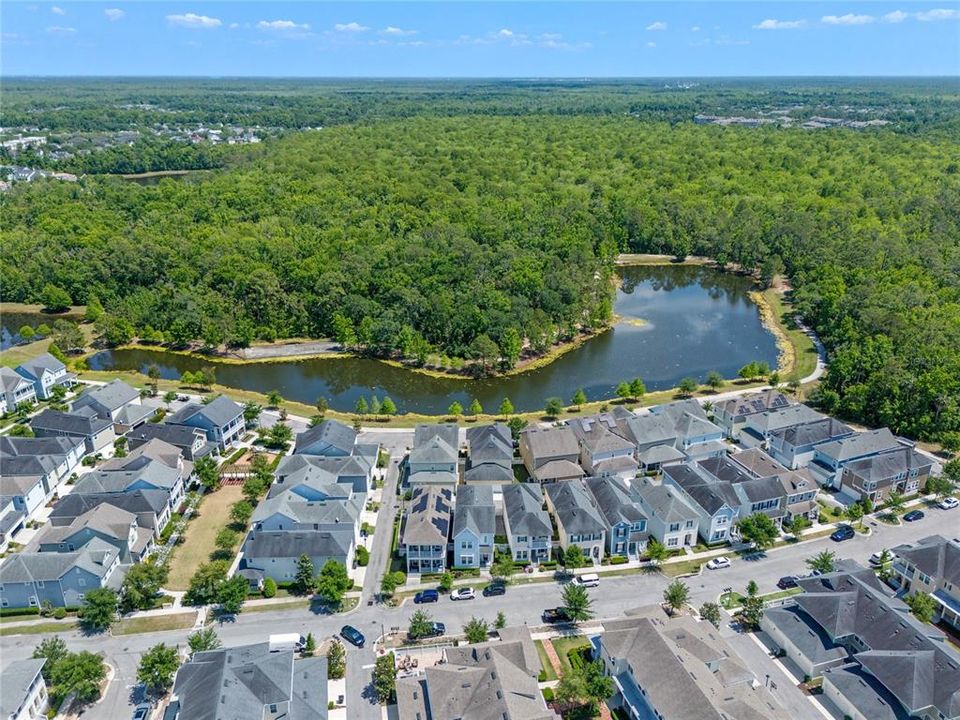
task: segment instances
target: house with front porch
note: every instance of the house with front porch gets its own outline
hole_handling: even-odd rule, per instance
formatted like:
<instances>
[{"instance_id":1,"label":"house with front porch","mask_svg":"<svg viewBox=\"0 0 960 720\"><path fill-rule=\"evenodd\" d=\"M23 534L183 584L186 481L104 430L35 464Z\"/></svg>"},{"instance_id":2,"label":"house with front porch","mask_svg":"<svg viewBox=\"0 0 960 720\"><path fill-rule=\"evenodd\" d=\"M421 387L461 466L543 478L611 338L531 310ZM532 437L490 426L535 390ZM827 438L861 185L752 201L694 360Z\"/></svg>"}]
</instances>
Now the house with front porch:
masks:
<instances>
[{"instance_id":1,"label":"house with front porch","mask_svg":"<svg viewBox=\"0 0 960 720\"><path fill-rule=\"evenodd\" d=\"M713 481L697 472L691 464L683 464L663 468L662 484L676 489L684 500L696 511L699 517L697 528L699 536L708 544L716 544L730 541L732 530L739 516L740 500L729 484Z\"/></svg>"},{"instance_id":2,"label":"house with front porch","mask_svg":"<svg viewBox=\"0 0 960 720\"><path fill-rule=\"evenodd\" d=\"M85 444L85 454L94 454L109 447L114 443L116 436L112 421L94 416L81 415L72 413L66 413L46 408L30 420L30 425L36 436L41 438L64 437L81 439Z\"/></svg>"},{"instance_id":3,"label":"house with front porch","mask_svg":"<svg viewBox=\"0 0 960 720\"><path fill-rule=\"evenodd\" d=\"M960 542L937 535L922 538L914 545L899 545L890 550L895 557L891 577L901 591L910 594L921 592L931 595L937 604L939 620L960 631Z\"/></svg>"},{"instance_id":4,"label":"house with front porch","mask_svg":"<svg viewBox=\"0 0 960 720\"><path fill-rule=\"evenodd\" d=\"M564 551L574 545L580 547L585 557L597 564L601 561L606 544L606 524L594 504L591 496L579 480L553 482L545 487L547 506L556 521L560 548Z\"/></svg>"},{"instance_id":5,"label":"house with front porch","mask_svg":"<svg viewBox=\"0 0 960 720\"><path fill-rule=\"evenodd\" d=\"M655 483L649 478L642 478L636 485L641 507L648 519L648 530L651 536L670 549L678 549L696 544L699 524L699 514L681 495L677 490L669 485Z\"/></svg>"},{"instance_id":6,"label":"house with front porch","mask_svg":"<svg viewBox=\"0 0 960 720\"><path fill-rule=\"evenodd\" d=\"M453 547L453 566L460 568L480 568L489 566L493 560L494 541L496 532L496 513L493 496L493 488L489 485L464 485L458 489L455 501L452 537Z\"/></svg>"},{"instance_id":7,"label":"house with front porch","mask_svg":"<svg viewBox=\"0 0 960 720\"><path fill-rule=\"evenodd\" d=\"M305 554L310 559L317 574L329 559L344 565L349 574L353 567L356 546L353 532L347 528L342 530L330 531L301 530L263 531L249 533L243 545L239 569L244 571L244 577L256 577L260 580L271 578L278 583L291 583L297 576L299 558Z\"/></svg>"},{"instance_id":8,"label":"house with front porch","mask_svg":"<svg viewBox=\"0 0 960 720\"><path fill-rule=\"evenodd\" d=\"M740 444L748 448L757 447L768 448L771 434L777 431L825 419L827 416L801 403L783 408L769 410L748 415L738 433L737 438Z\"/></svg>"},{"instance_id":9,"label":"house with front porch","mask_svg":"<svg viewBox=\"0 0 960 720\"><path fill-rule=\"evenodd\" d=\"M76 383L76 375L67 371L65 364L49 353L44 353L22 363L15 368L16 372L33 384L37 398L42 399L48 399L53 396L53 387L60 386L68 389Z\"/></svg>"},{"instance_id":10,"label":"house with front porch","mask_svg":"<svg viewBox=\"0 0 960 720\"><path fill-rule=\"evenodd\" d=\"M893 492L908 496L918 493L925 485L934 463L932 459L911 447L900 448L877 455L846 463L842 467L840 489L844 494L860 499L867 497L877 506L887 501Z\"/></svg>"},{"instance_id":11,"label":"house with front porch","mask_svg":"<svg viewBox=\"0 0 960 720\"><path fill-rule=\"evenodd\" d=\"M407 573L413 574L443 572L447 566L447 555L454 501L453 490L448 487L419 486L413 489L411 499L407 502L400 535L400 549L405 558Z\"/></svg>"},{"instance_id":12,"label":"house with front porch","mask_svg":"<svg viewBox=\"0 0 960 720\"><path fill-rule=\"evenodd\" d=\"M828 417L821 420L772 431L769 435L766 450L776 460L789 469L796 469L807 466L813 460L816 447L855 435L856 430L833 418Z\"/></svg>"},{"instance_id":13,"label":"house with front porch","mask_svg":"<svg viewBox=\"0 0 960 720\"><path fill-rule=\"evenodd\" d=\"M448 487L452 489L459 481L459 430L456 424L420 424L415 428L414 442L406 461L407 483L410 487L431 485Z\"/></svg>"},{"instance_id":14,"label":"house with front porch","mask_svg":"<svg viewBox=\"0 0 960 720\"><path fill-rule=\"evenodd\" d=\"M43 485L44 501L49 500L60 485L68 479L81 462L85 449L83 441L72 437L29 438L21 437L0 436L0 472L4 478L33 478L28 481L31 486L38 477ZM17 486L22 490L27 489L18 481Z\"/></svg>"},{"instance_id":15,"label":"house with front porch","mask_svg":"<svg viewBox=\"0 0 960 720\"><path fill-rule=\"evenodd\" d=\"M137 515L106 503L102 503L73 520L68 526L47 526L42 534L35 541L36 548L41 552L74 552L84 547L94 539L99 539L112 545L119 550L121 563L141 562L151 553L155 545L155 539L151 529L139 527Z\"/></svg>"},{"instance_id":16,"label":"house with front porch","mask_svg":"<svg viewBox=\"0 0 960 720\"><path fill-rule=\"evenodd\" d=\"M84 392L71 403L71 412L77 414L88 414L114 422L114 430L117 435L122 435L143 424L156 413L157 407L142 403L140 391L120 380L115 380L101 386L94 386Z\"/></svg>"},{"instance_id":17,"label":"house with front porch","mask_svg":"<svg viewBox=\"0 0 960 720\"><path fill-rule=\"evenodd\" d=\"M616 477L595 477L586 480L587 489L606 526L607 553L612 556L616 555L636 560L645 552L649 535L647 528L647 519L635 490L630 484Z\"/></svg>"},{"instance_id":18,"label":"house with front porch","mask_svg":"<svg viewBox=\"0 0 960 720\"><path fill-rule=\"evenodd\" d=\"M70 494L60 499L54 507L49 517L50 524L54 527L61 527L70 525L79 517L102 504L107 504L134 514L139 527L149 529L155 538L159 539L164 528L170 520L171 510L168 500L169 494L164 490L151 489L122 493L114 493Z\"/></svg>"},{"instance_id":19,"label":"house with front porch","mask_svg":"<svg viewBox=\"0 0 960 720\"><path fill-rule=\"evenodd\" d=\"M204 431L209 442L215 444L221 453L241 439L245 428L242 406L222 394L207 404L189 403L172 415L167 417L166 424L198 428Z\"/></svg>"},{"instance_id":20,"label":"house with front porch","mask_svg":"<svg viewBox=\"0 0 960 720\"><path fill-rule=\"evenodd\" d=\"M9 367L0 367L0 391L3 397L3 413L14 412L20 405L31 405L37 401L36 390L33 382L24 377Z\"/></svg>"},{"instance_id":21,"label":"house with front porch","mask_svg":"<svg viewBox=\"0 0 960 720\"><path fill-rule=\"evenodd\" d=\"M577 439L569 426L562 427L529 427L520 433L519 444L519 453L531 479L541 483L546 483L579 479L585 475L579 464L580 449Z\"/></svg>"},{"instance_id":22,"label":"house with front porch","mask_svg":"<svg viewBox=\"0 0 960 720\"><path fill-rule=\"evenodd\" d=\"M571 420L568 424L577 440L580 450L579 461L587 475L595 477L608 476L620 477L628 480L636 476L639 466L635 458L636 448L633 442L622 436L619 432L615 421L610 415L600 415Z\"/></svg>"},{"instance_id":23,"label":"house with front porch","mask_svg":"<svg viewBox=\"0 0 960 720\"><path fill-rule=\"evenodd\" d=\"M778 410L789 407L795 403L787 396L777 389L771 388L754 394L744 395L714 404L713 409L714 420L724 431L727 437L737 440L748 418L755 415L773 410Z\"/></svg>"},{"instance_id":24,"label":"house with front porch","mask_svg":"<svg viewBox=\"0 0 960 720\"><path fill-rule=\"evenodd\" d=\"M907 440L901 441L886 427L874 430L856 433L836 440L819 444L814 448L813 457L808 467L821 484L829 488L840 489L843 466L862 459L870 458L906 447L913 447Z\"/></svg>"},{"instance_id":25,"label":"house with front porch","mask_svg":"<svg viewBox=\"0 0 960 720\"><path fill-rule=\"evenodd\" d=\"M489 425L467 428L466 433L468 452L467 464L464 474L464 482L468 484L484 483L498 485L514 482L513 461L514 451L511 431L505 423L494 423Z\"/></svg>"},{"instance_id":26,"label":"house with front porch","mask_svg":"<svg viewBox=\"0 0 960 720\"><path fill-rule=\"evenodd\" d=\"M513 559L517 562L528 562L533 565L550 559L552 527L549 515L543 506L544 502L542 486L537 483L514 483L502 486L503 518L505 531Z\"/></svg>"}]
</instances>

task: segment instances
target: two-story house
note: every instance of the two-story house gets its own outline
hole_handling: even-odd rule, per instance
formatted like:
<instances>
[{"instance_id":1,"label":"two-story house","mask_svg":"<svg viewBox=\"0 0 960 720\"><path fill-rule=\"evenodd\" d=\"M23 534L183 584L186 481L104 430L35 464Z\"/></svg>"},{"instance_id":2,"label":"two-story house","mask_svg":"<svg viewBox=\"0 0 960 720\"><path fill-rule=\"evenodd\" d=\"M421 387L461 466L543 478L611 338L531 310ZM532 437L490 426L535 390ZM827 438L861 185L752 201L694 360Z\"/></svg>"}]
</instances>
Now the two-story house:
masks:
<instances>
[{"instance_id":1,"label":"two-story house","mask_svg":"<svg viewBox=\"0 0 960 720\"><path fill-rule=\"evenodd\" d=\"M838 420L828 417L821 420L779 429L769 433L766 449L773 458L791 470L807 466L813 459L817 446L852 436L856 431Z\"/></svg>"},{"instance_id":2,"label":"two-story house","mask_svg":"<svg viewBox=\"0 0 960 720\"><path fill-rule=\"evenodd\" d=\"M895 451L905 447L911 447L906 441L900 442L887 427L853 434L842 438L819 444L814 448L813 457L809 465L810 470L822 485L835 489L840 489L842 472L845 465L865 458L874 457L886 452Z\"/></svg>"},{"instance_id":3,"label":"two-story house","mask_svg":"<svg viewBox=\"0 0 960 720\"><path fill-rule=\"evenodd\" d=\"M16 372L33 383L36 395L39 399L49 399L52 395L54 386L71 387L76 381L75 374L67 372L66 365L49 353L45 353L37 357L26 361L15 368Z\"/></svg>"},{"instance_id":4,"label":"two-story house","mask_svg":"<svg viewBox=\"0 0 960 720\"><path fill-rule=\"evenodd\" d=\"M248 580L256 579L258 583L268 577L279 583L291 582L297 578L299 558L305 555L309 557L316 573L330 560L343 565L349 571L353 568L356 545L352 529L346 528L342 530L329 531L307 530L259 531L249 533L242 547L242 557L238 568Z\"/></svg>"},{"instance_id":5,"label":"two-story house","mask_svg":"<svg viewBox=\"0 0 960 720\"><path fill-rule=\"evenodd\" d=\"M503 516L505 530L513 559L518 562L528 562L534 565L550 560L552 528L549 516L543 506L544 502L542 487L536 483L514 483L502 486Z\"/></svg>"},{"instance_id":6,"label":"two-story house","mask_svg":"<svg viewBox=\"0 0 960 720\"><path fill-rule=\"evenodd\" d=\"M423 486L428 485L445 486L451 489L457 484L459 477L459 430L456 424L420 424L414 430L414 443L407 458L407 483L411 486Z\"/></svg>"},{"instance_id":7,"label":"two-story house","mask_svg":"<svg viewBox=\"0 0 960 720\"><path fill-rule=\"evenodd\" d=\"M647 528L647 520L636 491L631 485L619 478L607 476L586 479L587 489L606 525L607 553L635 560L641 556L646 548L649 535Z\"/></svg>"},{"instance_id":8,"label":"two-story house","mask_svg":"<svg viewBox=\"0 0 960 720\"><path fill-rule=\"evenodd\" d=\"M74 552L81 549L94 539L99 539L112 545L119 550L121 563L141 562L153 551L155 538L151 529L139 527L137 515L109 504L101 503L64 526L48 526L35 542L40 552Z\"/></svg>"},{"instance_id":9,"label":"two-story house","mask_svg":"<svg viewBox=\"0 0 960 720\"><path fill-rule=\"evenodd\" d=\"M48 661L46 658L30 658L7 663L0 673L0 711L4 720L32 720L47 716L48 698L47 686L41 670Z\"/></svg>"},{"instance_id":10,"label":"two-story house","mask_svg":"<svg viewBox=\"0 0 960 720\"><path fill-rule=\"evenodd\" d=\"M70 553L38 552L19 552L6 559L0 567L0 607L39 607L47 602L56 607L76 607L82 605L85 592L111 584L119 586L113 577L121 564L119 549L98 538L90 541L80 550Z\"/></svg>"},{"instance_id":11,"label":"two-story house","mask_svg":"<svg viewBox=\"0 0 960 720\"><path fill-rule=\"evenodd\" d=\"M560 548L565 551L573 545L579 546L586 557L596 564L601 561L606 544L606 524L594 504L591 496L579 480L553 482L545 487L547 505L556 522Z\"/></svg>"},{"instance_id":12,"label":"two-story house","mask_svg":"<svg viewBox=\"0 0 960 720\"><path fill-rule=\"evenodd\" d=\"M85 450L84 441L71 437L27 438L20 437L0 436L0 464L3 478L39 478L43 487L44 499L49 500L60 485L67 480L76 468L80 465Z\"/></svg>"},{"instance_id":13,"label":"two-story house","mask_svg":"<svg viewBox=\"0 0 960 720\"><path fill-rule=\"evenodd\" d=\"M468 448L468 461L464 474L464 480L467 484L490 483L498 485L514 482L513 461L514 450L511 432L506 423L495 423L489 425L467 428L466 433L466 440Z\"/></svg>"},{"instance_id":14,"label":"two-story house","mask_svg":"<svg viewBox=\"0 0 960 720\"><path fill-rule=\"evenodd\" d=\"M570 426L561 427L528 427L520 433L519 444L519 453L532 480L542 483L581 479L585 473L579 464L580 450L579 444Z\"/></svg>"},{"instance_id":15,"label":"two-story house","mask_svg":"<svg viewBox=\"0 0 960 720\"><path fill-rule=\"evenodd\" d=\"M328 457L346 457L352 454L356 443L357 433L353 428L333 419L326 419L302 432L296 436L294 454L303 454Z\"/></svg>"},{"instance_id":16,"label":"two-story house","mask_svg":"<svg viewBox=\"0 0 960 720\"><path fill-rule=\"evenodd\" d=\"M69 526L79 517L104 503L136 515L138 527L150 529L155 539L159 539L171 516L171 509L168 501L169 495L165 490L150 489L133 491L128 493L113 493L69 494L59 500L48 517L52 527Z\"/></svg>"},{"instance_id":17,"label":"two-story house","mask_svg":"<svg viewBox=\"0 0 960 720\"><path fill-rule=\"evenodd\" d=\"M242 406L222 395L206 404L189 403L165 420L167 424L195 427L204 431L209 442L215 444L222 453L229 447L240 440L245 429Z\"/></svg>"},{"instance_id":18,"label":"two-story house","mask_svg":"<svg viewBox=\"0 0 960 720\"><path fill-rule=\"evenodd\" d=\"M721 427L729 438L737 440L749 417L773 410L778 410L789 407L794 404L790 398L777 389L771 388L755 394L741 396L733 398L714 404L713 409L714 421Z\"/></svg>"},{"instance_id":19,"label":"two-story house","mask_svg":"<svg viewBox=\"0 0 960 720\"><path fill-rule=\"evenodd\" d=\"M448 487L419 486L412 489L411 501L407 502L401 530L400 544L401 550L405 557L408 574L443 572L447 566L447 555L453 506L453 490Z\"/></svg>"},{"instance_id":20,"label":"two-story house","mask_svg":"<svg viewBox=\"0 0 960 720\"><path fill-rule=\"evenodd\" d=\"M183 425L173 425L162 423L147 423L132 430L127 434L128 448L132 451L153 440L160 440L179 449L184 459L188 461L192 461L216 451L216 445L207 442L206 434L202 429Z\"/></svg>"},{"instance_id":21,"label":"two-story house","mask_svg":"<svg viewBox=\"0 0 960 720\"><path fill-rule=\"evenodd\" d=\"M113 445L116 438L112 421L93 416L82 415L60 412L47 408L31 419L30 424L36 436L41 438L56 437L69 437L83 440L86 454L94 454Z\"/></svg>"},{"instance_id":22,"label":"two-story house","mask_svg":"<svg viewBox=\"0 0 960 720\"><path fill-rule=\"evenodd\" d=\"M740 500L729 483L713 481L706 476L696 471L692 465L682 464L663 468L662 484L676 489L684 500L696 511L699 517L697 527L699 536L708 544L727 543L731 538L731 532L739 516Z\"/></svg>"},{"instance_id":23,"label":"two-story house","mask_svg":"<svg viewBox=\"0 0 960 720\"><path fill-rule=\"evenodd\" d=\"M496 513L493 496L493 488L489 485L467 485L459 487L455 501L452 538L453 544L453 567L481 568L489 566L493 559L493 548L496 529Z\"/></svg>"},{"instance_id":24,"label":"two-story house","mask_svg":"<svg viewBox=\"0 0 960 720\"><path fill-rule=\"evenodd\" d=\"M677 438L676 448L683 451L688 458L696 459L725 455L729 449L723 441L724 430L709 420L699 402L693 399L687 399L652 407L650 411L655 416L667 418L672 421Z\"/></svg>"},{"instance_id":25,"label":"two-story house","mask_svg":"<svg viewBox=\"0 0 960 720\"><path fill-rule=\"evenodd\" d=\"M926 593L932 596L937 605L938 619L960 630L960 542L936 535L921 539L913 545L905 544L890 549L895 558L891 567L893 580L899 589L909 594Z\"/></svg>"},{"instance_id":26,"label":"two-story house","mask_svg":"<svg viewBox=\"0 0 960 720\"><path fill-rule=\"evenodd\" d=\"M0 391L3 397L3 413L14 412L20 405L31 405L37 401L36 390L33 382L24 377L9 367L0 367Z\"/></svg>"},{"instance_id":27,"label":"two-story house","mask_svg":"<svg viewBox=\"0 0 960 720\"><path fill-rule=\"evenodd\" d=\"M589 476L612 476L630 479L636 476L639 466L634 456L637 450L634 443L621 435L614 419L609 414L575 419L568 423L580 446L580 464Z\"/></svg>"},{"instance_id":28,"label":"two-story house","mask_svg":"<svg viewBox=\"0 0 960 720\"><path fill-rule=\"evenodd\" d=\"M71 412L75 414L88 414L111 421L114 425L114 430L117 435L122 435L143 424L155 413L158 407L142 403L140 392L121 380L114 380L102 386L94 386L84 392L71 403Z\"/></svg>"},{"instance_id":29,"label":"two-story house","mask_svg":"<svg viewBox=\"0 0 960 720\"><path fill-rule=\"evenodd\" d=\"M820 507L816 500L820 488L816 481L805 467L798 470L788 470L777 475L786 495L785 506L784 524L790 524L795 516L801 516L812 522L818 521L819 517Z\"/></svg>"},{"instance_id":30,"label":"two-story house","mask_svg":"<svg viewBox=\"0 0 960 720\"><path fill-rule=\"evenodd\" d=\"M648 478L643 478L636 483L641 506L648 519L647 525L650 536L668 548L675 549L696 544L700 517L698 512L687 502L675 488L665 484L656 484Z\"/></svg>"},{"instance_id":31,"label":"two-story house","mask_svg":"<svg viewBox=\"0 0 960 720\"><path fill-rule=\"evenodd\" d=\"M777 408L758 413L751 414L746 417L737 437L740 444L748 448L757 447L768 448L770 435L776 431L825 419L827 416L803 404L797 404L782 408Z\"/></svg>"},{"instance_id":32,"label":"two-story house","mask_svg":"<svg viewBox=\"0 0 960 720\"><path fill-rule=\"evenodd\" d=\"M925 485L933 465L933 460L911 447L905 446L877 455L843 463L841 473L841 490L844 494L859 498L869 498L876 506L885 503L893 492L906 496L913 495L920 491Z\"/></svg>"},{"instance_id":33,"label":"two-story house","mask_svg":"<svg viewBox=\"0 0 960 720\"><path fill-rule=\"evenodd\" d=\"M128 468L120 469L95 470L84 475L75 483L72 494L128 493L140 490L161 490L167 493L169 505L172 511L178 510L184 498L184 478L178 470L156 460L150 460L134 464Z\"/></svg>"},{"instance_id":34,"label":"two-story house","mask_svg":"<svg viewBox=\"0 0 960 720\"><path fill-rule=\"evenodd\" d=\"M348 498L340 498L321 501L309 501L292 492L288 492L263 500L257 506L251 518L251 533L266 531L339 531L348 530L353 533L354 544L360 544L360 516L363 510L365 496L361 494Z\"/></svg>"},{"instance_id":35,"label":"two-story house","mask_svg":"<svg viewBox=\"0 0 960 720\"><path fill-rule=\"evenodd\" d=\"M780 526L785 515L786 497L782 485L776 476L758 476L729 457L707 459L697 463L697 470L716 482L729 485L739 502L738 515L740 520L756 513L764 513ZM753 465L762 467L762 461L757 460Z\"/></svg>"}]
</instances>

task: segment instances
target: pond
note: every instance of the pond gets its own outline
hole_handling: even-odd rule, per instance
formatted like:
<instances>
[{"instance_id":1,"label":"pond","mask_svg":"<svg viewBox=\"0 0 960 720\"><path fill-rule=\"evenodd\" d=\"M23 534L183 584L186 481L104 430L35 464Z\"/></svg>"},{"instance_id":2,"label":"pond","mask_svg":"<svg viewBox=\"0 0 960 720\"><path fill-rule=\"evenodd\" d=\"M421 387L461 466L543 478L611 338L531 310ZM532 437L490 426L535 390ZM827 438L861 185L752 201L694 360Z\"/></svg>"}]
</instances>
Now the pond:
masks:
<instances>
[{"instance_id":1,"label":"pond","mask_svg":"<svg viewBox=\"0 0 960 720\"><path fill-rule=\"evenodd\" d=\"M45 324L52 327L54 322L59 319L65 319L74 323L79 322L84 318L82 314L68 312L57 314L52 314L36 312L9 312L5 311L0 314L0 351L6 350L19 344L23 341L19 333L21 328L28 326L36 330L40 325Z\"/></svg>"},{"instance_id":2,"label":"pond","mask_svg":"<svg viewBox=\"0 0 960 720\"><path fill-rule=\"evenodd\" d=\"M778 355L775 338L762 324L759 308L747 296L753 285L748 279L701 266L640 266L619 268L620 282L614 308L621 322L546 366L515 375L478 380L434 377L365 358L337 358L241 364L214 364L218 384L265 393L277 389L285 398L311 404L322 394L335 410L352 411L359 397L390 395L400 412L443 413L455 399L465 407L476 397L487 412L495 412L504 397L509 397L518 412L541 409L547 397L558 396L567 404L577 388L582 388L590 401L612 398L618 382L641 376L649 390L672 388L687 375L702 380L714 369L730 379L750 361L764 361L775 367ZM164 378L173 379L212 364L204 359L150 350L124 349L97 353L88 360L91 370L145 370L152 362L157 364Z\"/></svg>"}]
</instances>

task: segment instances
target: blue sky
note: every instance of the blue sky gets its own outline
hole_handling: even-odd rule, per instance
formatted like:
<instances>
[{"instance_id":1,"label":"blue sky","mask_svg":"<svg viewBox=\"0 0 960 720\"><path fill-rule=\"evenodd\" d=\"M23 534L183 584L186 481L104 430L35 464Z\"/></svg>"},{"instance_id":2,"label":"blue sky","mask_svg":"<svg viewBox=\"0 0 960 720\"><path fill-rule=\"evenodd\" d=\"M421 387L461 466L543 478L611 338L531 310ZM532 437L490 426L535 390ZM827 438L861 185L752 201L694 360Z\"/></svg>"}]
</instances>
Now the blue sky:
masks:
<instances>
[{"instance_id":1,"label":"blue sky","mask_svg":"<svg viewBox=\"0 0 960 720\"><path fill-rule=\"evenodd\" d=\"M777 2L674 2L652 3L561 2L449 2L437 3L369 2L339 3L285 2L17 2L6 0L0 5L3 75L130 75L530 77L849 75L960 75L960 2L865 2L846 0L813 3Z\"/></svg>"}]
</instances>

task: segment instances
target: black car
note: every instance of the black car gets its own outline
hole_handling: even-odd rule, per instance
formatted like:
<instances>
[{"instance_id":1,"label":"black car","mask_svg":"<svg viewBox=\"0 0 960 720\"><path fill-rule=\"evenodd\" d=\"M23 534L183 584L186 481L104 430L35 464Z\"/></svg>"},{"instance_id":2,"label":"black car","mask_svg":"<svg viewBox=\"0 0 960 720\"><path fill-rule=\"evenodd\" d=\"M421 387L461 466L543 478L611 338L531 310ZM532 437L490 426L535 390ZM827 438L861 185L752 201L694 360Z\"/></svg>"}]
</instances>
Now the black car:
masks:
<instances>
[{"instance_id":1,"label":"black car","mask_svg":"<svg viewBox=\"0 0 960 720\"><path fill-rule=\"evenodd\" d=\"M914 510L907 513L903 516L904 521L909 522L917 521L923 519L925 516L923 512L919 510Z\"/></svg>"},{"instance_id":2,"label":"black car","mask_svg":"<svg viewBox=\"0 0 960 720\"><path fill-rule=\"evenodd\" d=\"M830 535L831 541L840 542L851 539L855 536L855 532L852 526L846 525L837 528L835 532Z\"/></svg>"},{"instance_id":3,"label":"black car","mask_svg":"<svg viewBox=\"0 0 960 720\"><path fill-rule=\"evenodd\" d=\"M438 602L439 598L439 592L434 589L429 589L418 592L413 599L415 604Z\"/></svg>"},{"instance_id":4,"label":"black car","mask_svg":"<svg viewBox=\"0 0 960 720\"><path fill-rule=\"evenodd\" d=\"M359 648L363 648L365 643L365 636L357 629L350 625L346 625L341 628L340 635L349 642Z\"/></svg>"},{"instance_id":5,"label":"black car","mask_svg":"<svg viewBox=\"0 0 960 720\"><path fill-rule=\"evenodd\" d=\"M445 624L441 622L433 622L431 625L431 629L426 633L424 637L436 637L444 635L446 631Z\"/></svg>"},{"instance_id":6,"label":"black car","mask_svg":"<svg viewBox=\"0 0 960 720\"><path fill-rule=\"evenodd\" d=\"M797 579L792 576L784 576L779 579L777 583L777 587L782 590L792 589L798 587Z\"/></svg>"},{"instance_id":7,"label":"black car","mask_svg":"<svg viewBox=\"0 0 960 720\"><path fill-rule=\"evenodd\" d=\"M571 619L565 608L561 607L556 608L546 609L542 612L542 618L543 622L552 624L564 622L569 622Z\"/></svg>"},{"instance_id":8,"label":"black car","mask_svg":"<svg viewBox=\"0 0 960 720\"><path fill-rule=\"evenodd\" d=\"M506 591L506 586L502 583L491 583L483 588L482 594L484 597L488 597L504 595Z\"/></svg>"}]
</instances>

